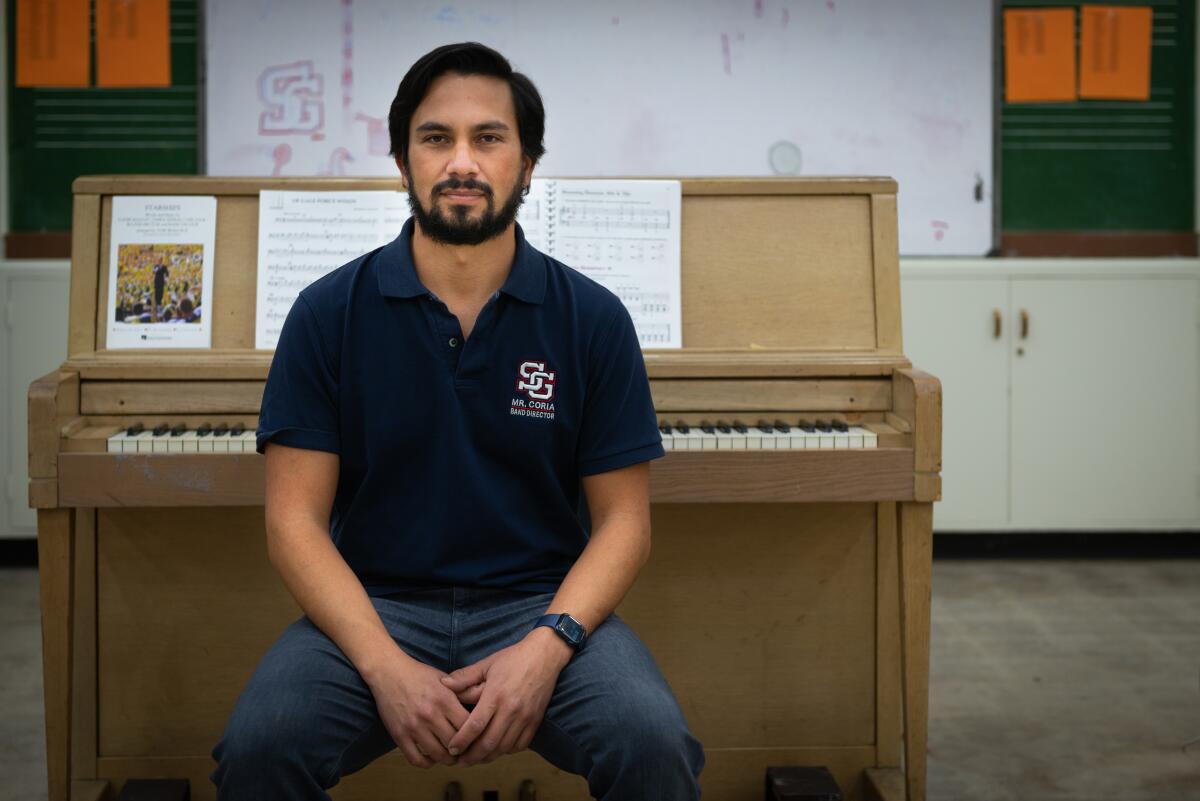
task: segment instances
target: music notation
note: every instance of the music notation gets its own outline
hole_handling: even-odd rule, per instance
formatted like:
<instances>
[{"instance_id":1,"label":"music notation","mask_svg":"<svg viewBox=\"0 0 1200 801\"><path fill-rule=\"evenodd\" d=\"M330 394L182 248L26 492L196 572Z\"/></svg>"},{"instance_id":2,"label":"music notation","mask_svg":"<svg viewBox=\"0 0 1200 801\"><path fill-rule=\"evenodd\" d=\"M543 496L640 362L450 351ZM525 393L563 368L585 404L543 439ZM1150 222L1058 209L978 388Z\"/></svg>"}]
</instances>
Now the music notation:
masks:
<instances>
[{"instance_id":1,"label":"music notation","mask_svg":"<svg viewBox=\"0 0 1200 801\"><path fill-rule=\"evenodd\" d=\"M529 243L600 283L620 297L630 313L643 347L681 347L680 236L681 190L677 181L535 179L519 217Z\"/></svg>"},{"instance_id":2,"label":"music notation","mask_svg":"<svg viewBox=\"0 0 1200 801\"><path fill-rule=\"evenodd\" d=\"M294 192L262 191L260 195L259 215L258 280L256 325L256 347L272 349L277 344L283 321L299 293L306 286L336 268L390 241L397 235L407 216L406 195L385 191L341 192Z\"/></svg>"},{"instance_id":3,"label":"music notation","mask_svg":"<svg viewBox=\"0 0 1200 801\"><path fill-rule=\"evenodd\" d=\"M595 231L664 231L670 229L671 215L669 210L651 207L647 204L634 204L618 201L564 202L560 215L560 226Z\"/></svg>"}]
</instances>

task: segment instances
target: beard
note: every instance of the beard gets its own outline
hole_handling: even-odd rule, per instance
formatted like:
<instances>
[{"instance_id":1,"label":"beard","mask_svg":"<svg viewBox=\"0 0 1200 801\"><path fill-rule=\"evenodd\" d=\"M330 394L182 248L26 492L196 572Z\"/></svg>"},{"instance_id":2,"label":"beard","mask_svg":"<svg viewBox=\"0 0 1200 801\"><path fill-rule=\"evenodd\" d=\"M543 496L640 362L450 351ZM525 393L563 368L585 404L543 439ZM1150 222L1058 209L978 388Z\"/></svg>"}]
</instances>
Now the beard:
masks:
<instances>
[{"instance_id":1,"label":"beard","mask_svg":"<svg viewBox=\"0 0 1200 801\"><path fill-rule=\"evenodd\" d=\"M523 175L519 174L503 206L496 211L494 193L490 185L470 179L463 180L451 179L436 184L431 191L432 202L428 211L419 200L419 190L410 182L408 200L411 212L423 232L436 243L448 245L479 245L502 234L515 221L517 213L524 200ZM477 219L470 218L470 208L462 204L450 204L450 214L444 214L436 199L444 191L463 189L481 192L486 207Z\"/></svg>"}]
</instances>

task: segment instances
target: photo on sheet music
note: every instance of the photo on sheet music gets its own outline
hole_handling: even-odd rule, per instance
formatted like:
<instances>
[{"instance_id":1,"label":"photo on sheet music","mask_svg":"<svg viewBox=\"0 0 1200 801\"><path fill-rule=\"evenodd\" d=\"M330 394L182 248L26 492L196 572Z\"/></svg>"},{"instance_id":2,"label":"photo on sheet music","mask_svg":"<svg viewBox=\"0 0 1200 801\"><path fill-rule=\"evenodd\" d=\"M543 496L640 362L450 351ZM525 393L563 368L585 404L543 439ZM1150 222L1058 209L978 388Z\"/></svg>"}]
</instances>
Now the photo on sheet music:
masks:
<instances>
[{"instance_id":1,"label":"photo on sheet music","mask_svg":"<svg viewBox=\"0 0 1200 801\"><path fill-rule=\"evenodd\" d=\"M119 196L113 197L107 313L107 349L153 348L211 348L213 261L215 238L216 198L211 196Z\"/></svg>"}]
</instances>

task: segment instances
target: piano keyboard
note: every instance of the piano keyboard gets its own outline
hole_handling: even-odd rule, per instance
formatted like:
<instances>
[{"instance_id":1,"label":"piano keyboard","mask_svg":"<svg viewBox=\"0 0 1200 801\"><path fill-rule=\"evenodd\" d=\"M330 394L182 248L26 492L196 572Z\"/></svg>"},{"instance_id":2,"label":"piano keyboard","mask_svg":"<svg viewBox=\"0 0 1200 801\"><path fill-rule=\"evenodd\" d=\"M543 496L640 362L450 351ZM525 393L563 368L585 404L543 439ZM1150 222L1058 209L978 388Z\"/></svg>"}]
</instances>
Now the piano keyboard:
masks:
<instances>
[{"instance_id":1,"label":"piano keyboard","mask_svg":"<svg viewBox=\"0 0 1200 801\"><path fill-rule=\"evenodd\" d=\"M879 447L876 433L862 427L849 425L842 421L802 420L794 424L779 420L772 422L761 420L751 426L739 420L730 422L719 420L715 422L703 421L697 425L680 422L674 424L660 419L660 431L665 450L710 450L859 449Z\"/></svg>"},{"instance_id":2,"label":"piano keyboard","mask_svg":"<svg viewBox=\"0 0 1200 801\"><path fill-rule=\"evenodd\" d=\"M106 451L112 453L200 453L255 452L255 432L238 423L232 426L222 423L215 426L204 424L190 430L182 424L172 426L161 424L152 429L146 429L141 423L137 423L107 438Z\"/></svg>"}]
</instances>

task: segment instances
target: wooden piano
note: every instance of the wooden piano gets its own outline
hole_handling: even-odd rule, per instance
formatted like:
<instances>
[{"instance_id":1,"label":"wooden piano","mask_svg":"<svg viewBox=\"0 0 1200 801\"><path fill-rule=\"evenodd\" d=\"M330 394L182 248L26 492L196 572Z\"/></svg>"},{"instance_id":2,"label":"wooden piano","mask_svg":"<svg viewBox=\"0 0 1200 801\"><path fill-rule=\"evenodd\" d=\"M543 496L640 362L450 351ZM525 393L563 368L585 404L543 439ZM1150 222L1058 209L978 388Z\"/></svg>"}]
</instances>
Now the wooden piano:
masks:
<instances>
[{"instance_id":1,"label":"wooden piano","mask_svg":"<svg viewBox=\"0 0 1200 801\"><path fill-rule=\"evenodd\" d=\"M895 182L882 178L683 180L683 349L645 352L655 403L670 438L723 421L733 434L766 420L776 446L674 447L652 467L654 555L619 611L653 650L705 750L704 797L724 801L761 800L767 766L826 765L849 799L923 800L925 791L932 503L940 496L940 388L937 380L914 369L902 353ZM267 647L300 611L267 561L263 524L263 458L252 452L109 452L107 439L129 426L255 426L271 352L254 350L258 190L395 190L390 180L128 177L82 177L75 182L68 360L29 388L30 502L38 511L49 795L50 800L111 798L129 778L186 777L194 799L213 799L211 751L243 686ZM113 195L216 195L218 206L211 351L107 350L105 337L111 207ZM490 789L514 800L522 780L533 779L543 799L586 799L586 784L527 752L471 769L413 770L396 751L333 788L336 799L439 799L453 780L474 800ZM798 436L820 419L823 429L867 432L851 448Z\"/></svg>"}]
</instances>

